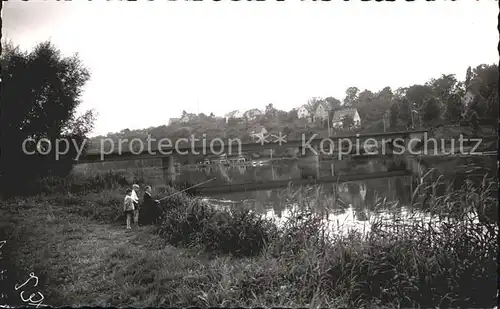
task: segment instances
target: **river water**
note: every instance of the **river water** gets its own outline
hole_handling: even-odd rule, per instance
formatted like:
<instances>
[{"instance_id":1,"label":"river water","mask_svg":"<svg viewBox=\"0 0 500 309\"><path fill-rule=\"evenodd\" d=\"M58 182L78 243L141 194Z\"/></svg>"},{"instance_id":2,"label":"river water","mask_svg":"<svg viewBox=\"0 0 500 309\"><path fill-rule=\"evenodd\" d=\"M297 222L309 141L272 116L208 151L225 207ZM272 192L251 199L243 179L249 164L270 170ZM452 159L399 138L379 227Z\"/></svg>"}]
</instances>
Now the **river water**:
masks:
<instances>
[{"instance_id":1,"label":"river water","mask_svg":"<svg viewBox=\"0 0 500 309\"><path fill-rule=\"evenodd\" d=\"M428 218L426 212L411 205L412 193L422 181L428 183L438 181L435 187L437 196L443 195L446 191L459 189L466 181L479 183L485 175L497 177L497 163L496 156L443 157L439 156L415 157L411 158L397 156L391 157L349 158L342 160L329 160L291 159L271 160L267 158L231 164L213 164L202 166L179 166L176 182L194 185L201 183L204 190L198 193L207 203L224 208L238 207L250 209L268 218L275 219L279 224L291 216L296 209L305 207L316 213L321 213L332 228L344 231L352 229L363 231L369 230L373 220L398 220L406 216ZM152 185L164 184L161 169L141 167L137 162L134 166L125 167L126 161L119 170L136 173L140 171ZM317 180L336 177L337 181L327 181L321 184L312 184ZM301 186L289 186L289 181L302 180ZM106 169L106 163L93 166L101 172ZM355 176L356 180L342 181L342 177Z\"/></svg>"},{"instance_id":2,"label":"river water","mask_svg":"<svg viewBox=\"0 0 500 309\"><path fill-rule=\"evenodd\" d=\"M485 175L496 176L496 157L441 157L413 158L413 170L406 175L341 182L335 182L313 185L254 190L251 183L299 179L320 179L324 177L353 175L370 177L375 174L381 175L395 171L408 169L401 158L375 158L334 161L322 161L318 163L310 163L291 160L250 162L246 164L220 165L181 169L178 179L192 184L214 179L206 184L216 188L227 184L248 183L248 187L238 189L239 192L225 192L203 193L205 201L216 206L227 208L234 207L250 209L268 218L275 219L278 224L291 217L297 208L306 208L317 213L321 213L332 229L341 231L356 230L360 232L369 230L374 220L398 220L411 217L413 221L417 218L424 220L430 218L423 210L414 208L411 204L412 193L422 181L433 182L440 178L436 185L436 195L442 195L448 190L458 189L467 181L479 183Z\"/></svg>"}]
</instances>

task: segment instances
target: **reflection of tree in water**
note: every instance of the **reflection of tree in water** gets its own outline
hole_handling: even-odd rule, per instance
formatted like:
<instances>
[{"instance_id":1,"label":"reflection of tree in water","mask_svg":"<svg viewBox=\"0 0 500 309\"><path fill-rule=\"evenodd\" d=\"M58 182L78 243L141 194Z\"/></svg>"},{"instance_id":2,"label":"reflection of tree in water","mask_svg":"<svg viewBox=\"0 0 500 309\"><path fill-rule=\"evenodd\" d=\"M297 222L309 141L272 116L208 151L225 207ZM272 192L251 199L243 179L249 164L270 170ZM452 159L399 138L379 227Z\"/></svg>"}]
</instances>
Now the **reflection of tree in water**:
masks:
<instances>
[{"instance_id":1,"label":"reflection of tree in water","mask_svg":"<svg viewBox=\"0 0 500 309\"><path fill-rule=\"evenodd\" d=\"M377 179L373 180L369 180L365 181L365 187L366 185L365 192L365 197L364 201L366 206L366 209L370 211L370 212L375 210L377 198L379 197L381 193L379 192L378 188L381 184L381 180L375 180ZM382 184L383 186L383 181Z\"/></svg>"},{"instance_id":2,"label":"reflection of tree in water","mask_svg":"<svg viewBox=\"0 0 500 309\"><path fill-rule=\"evenodd\" d=\"M255 198L254 203L255 208L254 209L257 213L261 214L265 213L266 208L265 205L267 204L268 196L267 190L263 190L261 191L255 191L254 198Z\"/></svg>"},{"instance_id":3,"label":"reflection of tree in water","mask_svg":"<svg viewBox=\"0 0 500 309\"><path fill-rule=\"evenodd\" d=\"M458 190L462 187L466 180L466 175L464 174L456 174L453 180L453 190Z\"/></svg>"},{"instance_id":4,"label":"reflection of tree in water","mask_svg":"<svg viewBox=\"0 0 500 309\"><path fill-rule=\"evenodd\" d=\"M406 162L404 157L400 156L394 156L391 160L387 160L386 165L388 167L388 171L392 171L397 170L406 169Z\"/></svg>"},{"instance_id":5,"label":"reflection of tree in water","mask_svg":"<svg viewBox=\"0 0 500 309\"><path fill-rule=\"evenodd\" d=\"M278 218L282 218L282 214L286 206L284 201L280 199L277 199L273 201L272 206L274 213Z\"/></svg>"},{"instance_id":6,"label":"reflection of tree in water","mask_svg":"<svg viewBox=\"0 0 500 309\"><path fill-rule=\"evenodd\" d=\"M394 187L397 199L401 202L401 204L407 205L411 202L410 199L411 190L407 183L408 183L408 178L401 178L397 177L399 178L394 179Z\"/></svg>"},{"instance_id":7,"label":"reflection of tree in water","mask_svg":"<svg viewBox=\"0 0 500 309\"><path fill-rule=\"evenodd\" d=\"M232 178L228 175L229 168L223 165L218 165L218 169L220 174L221 175L223 180L228 183L232 183Z\"/></svg>"},{"instance_id":8,"label":"reflection of tree in water","mask_svg":"<svg viewBox=\"0 0 500 309\"><path fill-rule=\"evenodd\" d=\"M274 205L278 203L280 201L276 201L276 194L275 190L258 190L260 191L256 191L252 192L252 194L254 202L254 209L257 213L262 214L266 213L271 207L269 207L270 204L274 206Z\"/></svg>"},{"instance_id":9,"label":"reflection of tree in water","mask_svg":"<svg viewBox=\"0 0 500 309\"><path fill-rule=\"evenodd\" d=\"M206 176L210 176L213 172L212 168L209 166L203 168L203 172L204 172Z\"/></svg>"},{"instance_id":10,"label":"reflection of tree in water","mask_svg":"<svg viewBox=\"0 0 500 309\"><path fill-rule=\"evenodd\" d=\"M367 187L366 189L366 184L365 182L361 182L360 185L360 194L363 200L364 201L366 197L366 193Z\"/></svg>"},{"instance_id":11,"label":"reflection of tree in water","mask_svg":"<svg viewBox=\"0 0 500 309\"><path fill-rule=\"evenodd\" d=\"M348 183L348 191L350 195L351 201L350 205L351 204L355 214L356 219L360 221L366 221L367 219L366 209L365 202L361 194L361 182L351 182L353 183Z\"/></svg>"}]
</instances>

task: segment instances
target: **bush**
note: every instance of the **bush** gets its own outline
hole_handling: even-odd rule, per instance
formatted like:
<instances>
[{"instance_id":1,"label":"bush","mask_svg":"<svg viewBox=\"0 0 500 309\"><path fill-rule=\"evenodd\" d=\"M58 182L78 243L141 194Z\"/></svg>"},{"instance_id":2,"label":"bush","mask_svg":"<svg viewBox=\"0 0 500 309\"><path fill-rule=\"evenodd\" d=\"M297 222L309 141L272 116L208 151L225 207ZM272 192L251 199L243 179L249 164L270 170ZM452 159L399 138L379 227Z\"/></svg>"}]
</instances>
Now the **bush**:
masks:
<instances>
[{"instance_id":1,"label":"bush","mask_svg":"<svg viewBox=\"0 0 500 309\"><path fill-rule=\"evenodd\" d=\"M160 234L173 244L191 247L195 246L200 247L209 252L218 253L227 253L236 256L253 256L260 253L273 235L273 228L270 222L264 219L259 215L247 210L219 210L196 199L191 200L185 195L180 194L163 203L164 211L160 229Z\"/></svg>"}]
</instances>

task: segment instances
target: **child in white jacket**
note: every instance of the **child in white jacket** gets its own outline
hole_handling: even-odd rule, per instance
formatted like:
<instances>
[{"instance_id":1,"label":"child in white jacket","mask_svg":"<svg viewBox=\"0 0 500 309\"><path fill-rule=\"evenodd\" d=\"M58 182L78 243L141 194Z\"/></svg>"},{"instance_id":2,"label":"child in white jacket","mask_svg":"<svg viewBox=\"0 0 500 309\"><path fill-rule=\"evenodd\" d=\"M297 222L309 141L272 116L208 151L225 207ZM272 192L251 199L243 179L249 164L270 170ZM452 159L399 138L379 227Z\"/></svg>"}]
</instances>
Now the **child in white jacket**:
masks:
<instances>
[{"instance_id":1,"label":"child in white jacket","mask_svg":"<svg viewBox=\"0 0 500 309\"><path fill-rule=\"evenodd\" d=\"M139 190L139 185L135 184L132 187L132 192L131 196L133 200L134 206L133 216L134 220L134 224L137 228L138 227L139 211L139 201L138 194L137 194Z\"/></svg>"},{"instance_id":2,"label":"child in white jacket","mask_svg":"<svg viewBox=\"0 0 500 309\"><path fill-rule=\"evenodd\" d=\"M127 229L131 229L131 223L132 217L134 213L135 208L134 205L134 201L132 197L132 189L127 189L126 191L126 195L124 199L124 212L126 216L126 223Z\"/></svg>"}]
</instances>

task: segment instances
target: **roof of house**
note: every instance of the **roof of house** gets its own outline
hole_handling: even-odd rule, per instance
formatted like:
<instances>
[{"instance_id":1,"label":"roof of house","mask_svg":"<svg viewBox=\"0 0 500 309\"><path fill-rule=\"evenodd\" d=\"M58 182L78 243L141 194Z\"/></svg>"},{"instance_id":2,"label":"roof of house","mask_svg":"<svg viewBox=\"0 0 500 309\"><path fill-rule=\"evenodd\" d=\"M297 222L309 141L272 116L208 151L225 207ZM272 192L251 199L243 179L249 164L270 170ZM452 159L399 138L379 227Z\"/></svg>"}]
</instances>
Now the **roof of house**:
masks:
<instances>
[{"instance_id":1,"label":"roof of house","mask_svg":"<svg viewBox=\"0 0 500 309\"><path fill-rule=\"evenodd\" d=\"M348 115L352 117L357 113L357 109L353 108L348 108L346 109L338 110L334 113L332 121L334 122L338 122L342 121L344 117Z\"/></svg>"},{"instance_id":2,"label":"roof of house","mask_svg":"<svg viewBox=\"0 0 500 309\"><path fill-rule=\"evenodd\" d=\"M236 110L235 110L233 111L232 111L226 114L226 118L234 118L241 117L242 113L240 111Z\"/></svg>"},{"instance_id":3,"label":"roof of house","mask_svg":"<svg viewBox=\"0 0 500 309\"><path fill-rule=\"evenodd\" d=\"M262 115L263 113L262 111L256 108L249 110L244 113L245 116L250 117Z\"/></svg>"},{"instance_id":4,"label":"roof of house","mask_svg":"<svg viewBox=\"0 0 500 309\"><path fill-rule=\"evenodd\" d=\"M326 111L326 106L324 104L320 103L319 103L316 108L316 110L317 110L321 108L325 109Z\"/></svg>"},{"instance_id":5,"label":"roof of house","mask_svg":"<svg viewBox=\"0 0 500 309\"><path fill-rule=\"evenodd\" d=\"M324 102L320 102L318 105L318 107L321 106L326 110L329 111L333 108L332 107L328 102L322 101Z\"/></svg>"}]
</instances>

